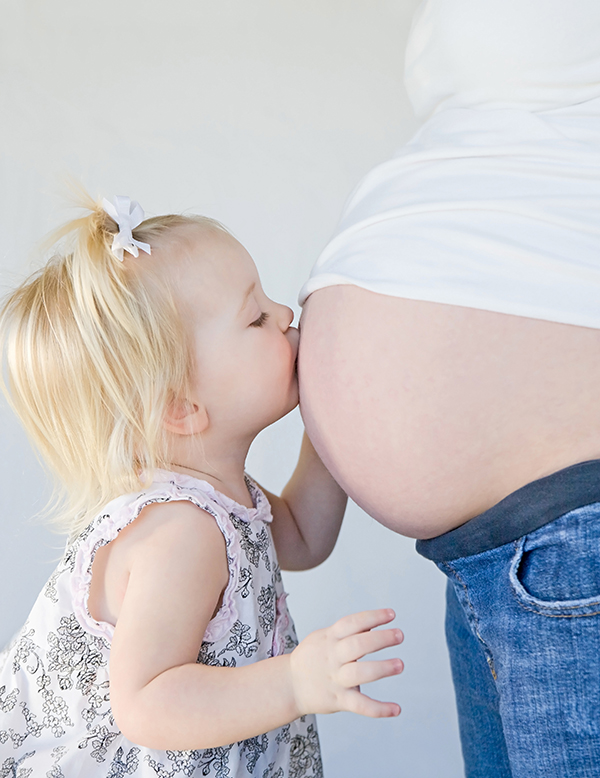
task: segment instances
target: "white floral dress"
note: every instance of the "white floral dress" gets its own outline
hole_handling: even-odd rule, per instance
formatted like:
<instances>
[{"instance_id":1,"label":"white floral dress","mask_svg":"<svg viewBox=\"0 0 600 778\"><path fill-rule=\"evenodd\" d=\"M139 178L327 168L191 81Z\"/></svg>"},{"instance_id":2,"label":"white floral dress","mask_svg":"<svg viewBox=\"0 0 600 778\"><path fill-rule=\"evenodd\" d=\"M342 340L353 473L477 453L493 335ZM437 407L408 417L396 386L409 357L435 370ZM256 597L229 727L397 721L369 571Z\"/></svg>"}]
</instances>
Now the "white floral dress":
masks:
<instances>
[{"instance_id":1,"label":"white floral dress","mask_svg":"<svg viewBox=\"0 0 600 778\"><path fill-rule=\"evenodd\" d=\"M119 778L132 775L138 778L205 777L321 778L322 766L314 716L307 716L277 730L229 745L202 750L160 751L138 746L122 736L112 716L109 695L109 658L113 626L93 619L87 608L92 564L96 550L111 540L150 503L187 499L214 517L226 541L229 577L221 608L208 625L197 661L204 664L237 667L293 650L297 640L286 602L270 530L271 512L268 500L252 480L247 480L255 507L250 510L214 490L207 482L175 473L158 471L150 488L113 500L81 534L68 542L64 557L41 592L24 626L0 657L0 778Z\"/></svg>"}]
</instances>

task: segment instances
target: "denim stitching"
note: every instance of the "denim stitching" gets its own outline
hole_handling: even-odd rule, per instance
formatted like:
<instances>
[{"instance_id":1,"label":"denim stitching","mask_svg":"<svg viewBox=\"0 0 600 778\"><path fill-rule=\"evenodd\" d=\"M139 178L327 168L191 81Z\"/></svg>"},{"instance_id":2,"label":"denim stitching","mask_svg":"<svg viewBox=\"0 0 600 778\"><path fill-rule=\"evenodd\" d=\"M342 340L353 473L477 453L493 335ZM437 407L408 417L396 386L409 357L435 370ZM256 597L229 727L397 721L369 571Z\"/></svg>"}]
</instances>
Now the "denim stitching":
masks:
<instances>
[{"instance_id":1,"label":"denim stitching","mask_svg":"<svg viewBox=\"0 0 600 778\"><path fill-rule=\"evenodd\" d=\"M469 598L467 585L460 576L457 570L448 562L442 562L441 564L454 575L457 580L464 590L465 597L473 618L475 629L475 633L482 645L486 656L486 660L490 669L493 678L496 683L497 680L497 675L494 664L493 656L491 650L480 634L479 627L479 622L474 608Z\"/></svg>"},{"instance_id":2,"label":"denim stitching","mask_svg":"<svg viewBox=\"0 0 600 778\"><path fill-rule=\"evenodd\" d=\"M558 614L548 613L525 605L516 598L517 600L517 604L522 608L530 612L536 613L543 616L550 618L584 618L589 616L593 616L600 615L600 611L588 613Z\"/></svg>"}]
</instances>

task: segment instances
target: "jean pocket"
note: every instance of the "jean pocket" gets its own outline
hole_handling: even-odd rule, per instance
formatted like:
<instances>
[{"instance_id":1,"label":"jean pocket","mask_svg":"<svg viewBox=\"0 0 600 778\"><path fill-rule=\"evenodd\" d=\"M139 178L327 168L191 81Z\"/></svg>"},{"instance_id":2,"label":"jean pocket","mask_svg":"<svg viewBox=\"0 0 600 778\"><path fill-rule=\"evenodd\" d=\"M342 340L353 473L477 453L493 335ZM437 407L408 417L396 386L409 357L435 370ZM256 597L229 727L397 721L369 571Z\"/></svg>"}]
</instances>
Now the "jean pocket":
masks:
<instances>
[{"instance_id":1,"label":"jean pocket","mask_svg":"<svg viewBox=\"0 0 600 778\"><path fill-rule=\"evenodd\" d=\"M600 502L572 511L515 542L515 551L510 568L510 582L513 593L521 605L540 614L553 617L580 617L600 614Z\"/></svg>"}]
</instances>

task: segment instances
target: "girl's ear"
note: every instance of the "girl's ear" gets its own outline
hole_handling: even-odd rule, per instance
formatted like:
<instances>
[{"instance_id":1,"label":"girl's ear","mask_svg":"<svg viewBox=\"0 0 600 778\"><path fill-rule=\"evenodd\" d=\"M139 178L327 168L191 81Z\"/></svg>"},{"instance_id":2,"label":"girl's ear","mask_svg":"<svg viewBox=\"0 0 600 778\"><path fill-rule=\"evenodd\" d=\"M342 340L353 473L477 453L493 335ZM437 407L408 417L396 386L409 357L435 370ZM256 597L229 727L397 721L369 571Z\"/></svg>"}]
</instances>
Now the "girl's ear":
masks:
<instances>
[{"instance_id":1,"label":"girl's ear","mask_svg":"<svg viewBox=\"0 0 600 778\"><path fill-rule=\"evenodd\" d=\"M192 403L187 400L173 400L168 407L163 420L163 425L166 430L175 434L185 436L197 434L204 432L209 424L208 414L204 406Z\"/></svg>"}]
</instances>

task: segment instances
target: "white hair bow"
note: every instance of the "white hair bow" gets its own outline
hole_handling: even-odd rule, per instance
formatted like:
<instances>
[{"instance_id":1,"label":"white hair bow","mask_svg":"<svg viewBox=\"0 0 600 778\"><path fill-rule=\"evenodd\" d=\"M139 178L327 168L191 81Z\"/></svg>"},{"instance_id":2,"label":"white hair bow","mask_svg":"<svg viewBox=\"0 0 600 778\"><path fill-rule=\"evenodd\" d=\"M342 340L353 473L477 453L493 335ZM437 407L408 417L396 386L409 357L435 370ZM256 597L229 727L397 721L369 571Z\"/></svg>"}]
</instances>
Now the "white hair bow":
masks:
<instances>
[{"instance_id":1,"label":"white hair bow","mask_svg":"<svg viewBox=\"0 0 600 778\"><path fill-rule=\"evenodd\" d=\"M140 205L126 196L114 196L114 204L104 198L102 204L105 211L118 225L119 231L114 237L111 249L116 258L123 262L123 254L124 250L138 258L140 248L144 253L151 254L151 248L149 244L135 240L132 235L132 231L143 222L145 215Z\"/></svg>"}]
</instances>

